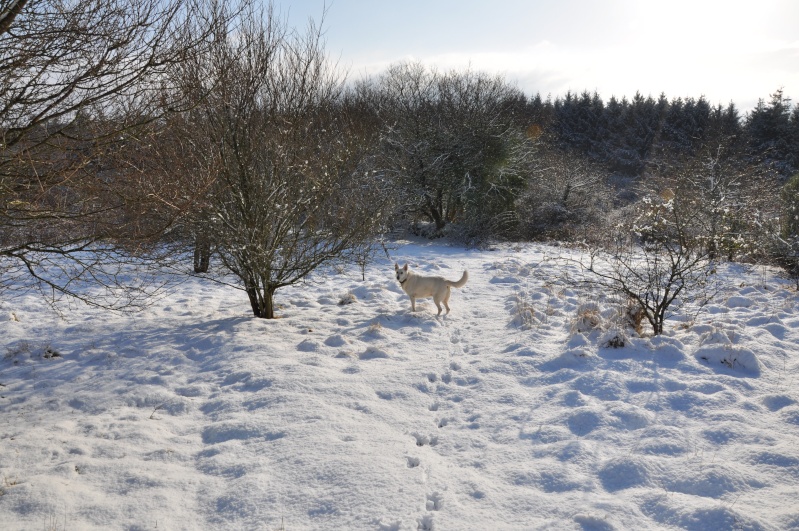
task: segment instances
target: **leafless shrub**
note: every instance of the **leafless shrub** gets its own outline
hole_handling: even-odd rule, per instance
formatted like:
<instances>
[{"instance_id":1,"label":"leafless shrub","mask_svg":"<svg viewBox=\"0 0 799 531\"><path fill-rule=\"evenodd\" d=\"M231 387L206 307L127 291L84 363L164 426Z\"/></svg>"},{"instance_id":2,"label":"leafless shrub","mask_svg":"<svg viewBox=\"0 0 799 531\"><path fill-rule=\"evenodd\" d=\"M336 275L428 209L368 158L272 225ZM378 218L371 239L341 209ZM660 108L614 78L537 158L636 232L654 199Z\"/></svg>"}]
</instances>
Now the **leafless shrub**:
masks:
<instances>
[{"instance_id":1,"label":"leafless shrub","mask_svg":"<svg viewBox=\"0 0 799 531\"><path fill-rule=\"evenodd\" d=\"M354 294L350 292L342 296L339 300L338 305L342 306L352 304L356 302L357 302L357 298Z\"/></svg>"},{"instance_id":2,"label":"leafless shrub","mask_svg":"<svg viewBox=\"0 0 799 531\"><path fill-rule=\"evenodd\" d=\"M363 249L385 227L385 178L370 162L373 130L360 122L357 102L347 98L343 80L324 52L321 27L311 23L304 34L289 29L269 5L264 11L252 7L233 19L235 26L225 22L216 27L213 43L207 54L182 64L172 72L185 92L201 102L176 125L186 150L186 168L197 168L211 179L201 215L194 219L200 232L214 248L224 267L239 278L256 317L275 318L273 296L278 289L298 282L322 265L333 262L355 249Z\"/></svg>"},{"instance_id":3,"label":"leafless shrub","mask_svg":"<svg viewBox=\"0 0 799 531\"><path fill-rule=\"evenodd\" d=\"M513 212L513 202L523 185L525 166L532 153L533 143L518 125L515 111L523 98L520 91L499 77L477 72L440 72L415 62L392 64L376 82L361 84L360 89L370 103L374 114L380 116L382 128L380 162L401 192L400 206L416 220L432 223L434 236L440 235L446 226L455 222L461 225L461 238L484 238L488 227L492 232L509 231L508 212Z\"/></svg>"},{"instance_id":4,"label":"leafless shrub","mask_svg":"<svg viewBox=\"0 0 799 531\"><path fill-rule=\"evenodd\" d=\"M510 302L511 306L512 324L522 329L532 329L547 317L545 315L541 315L537 312L535 307L530 300L527 293L520 292L511 297Z\"/></svg>"},{"instance_id":5,"label":"leafless shrub","mask_svg":"<svg viewBox=\"0 0 799 531\"><path fill-rule=\"evenodd\" d=\"M664 323L672 313L674 304L696 303L705 304L715 290L712 277L716 266L709 258L709 250L703 237L696 232L695 220L702 210L702 205L693 198L681 198L669 190L660 195L646 196L643 201L629 210L626 220L611 228L606 238L587 244L585 258L575 260L583 269L579 281L588 283L628 300L640 309L655 335L662 334Z\"/></svg>"},{"instance_id":6,"label":"leafless shrub","mask_svg":"<svg viewBox=\"0 0 799 531\"><path fill-rule=\"evenodd\" d=\"M559 150L542 142L531 160L526 188L516 201L516 211L519 218L519 230L522 237L532 239L551 239L573 240L581 238L590 227L601 224L612 207L612 197L607 172L600 167L577 155Z\"/></svg>"},{"instance_id":7,"label":"leafless shrub","mask_svg":"<svg viewBox=\"0 0 799 531\"><path fill-rule=\"evenodd\" d=\"M577 315L571 326L572 333L587 333L601 328L603 324L603 321L599 306L595 303L591 302L592 303L584 303L579 306L577 310Z\"/></svg>"},{"instance_id":8,"label":"leafless shrub","mask_svg":"<svg viewBox=\"0 0 799 531\"><path fill-rule=\"evenodd\" d=\"M0 287L37 288L57 302L61 296L76 297L87 303L112 308L134 307L161 287L151 281L128 283L139 275L123 275L142 263L144 255L188 204L186 190L155 169L148 154L165 115L189 105L185 100L173 99L164 75L167 69L201 50L208 37L208 21L217 17L216 2L188 0L135 0L124 2L48 0L44 1L7 0L0 3ZM110 297L83 289L99 285Z\"/></svg>"},{"instance_id":9,"label":"leafless shrub","mask_svg":"<svg viewBox=\"0 0 799 531\"><path fill-rule=\"evenodd\" d=\"M621 312L621 319L623 325L635 331L640 336L644 332L642 327L645 316L645 309L636 300L628 298Z\"/></svg>"}]
</instances>

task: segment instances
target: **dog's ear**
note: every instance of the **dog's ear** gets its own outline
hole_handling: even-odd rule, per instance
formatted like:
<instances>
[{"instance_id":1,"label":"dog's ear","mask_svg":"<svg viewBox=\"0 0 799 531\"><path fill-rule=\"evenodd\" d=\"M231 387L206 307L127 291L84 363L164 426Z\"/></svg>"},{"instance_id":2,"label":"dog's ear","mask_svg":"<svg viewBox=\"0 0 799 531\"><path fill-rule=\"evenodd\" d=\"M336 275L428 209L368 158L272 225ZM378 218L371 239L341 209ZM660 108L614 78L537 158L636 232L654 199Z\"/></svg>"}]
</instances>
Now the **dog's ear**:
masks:
<instances>
[{"instance_id":1,"label":"dog's ear","mask_svg":"<svg viewBox=\"0 0 799 531\"><path fill-rule=\"evenodd\" d=\"M408 264L406 263L403 268L407 273L408 270Z\"/></svg>"},{"instance_id":2,"label":"dog's ear","mask_svg":"<svg viewBox=\"0 0 799 531\"><path fill-rule=\"evenodd\" d=\"M397 263L395 263L395 271L398 271L399 269L399 267Z\"/></svg>"}]
</instances>

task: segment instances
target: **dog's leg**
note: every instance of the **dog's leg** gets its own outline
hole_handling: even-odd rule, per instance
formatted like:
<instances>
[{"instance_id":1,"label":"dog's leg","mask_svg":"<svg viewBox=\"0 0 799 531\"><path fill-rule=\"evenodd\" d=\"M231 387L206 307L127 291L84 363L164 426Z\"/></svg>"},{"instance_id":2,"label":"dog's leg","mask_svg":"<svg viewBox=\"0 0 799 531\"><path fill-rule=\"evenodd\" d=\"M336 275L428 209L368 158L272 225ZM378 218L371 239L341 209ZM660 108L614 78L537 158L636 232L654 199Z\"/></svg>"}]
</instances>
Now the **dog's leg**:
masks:
<instances>
[{"instance_id":1,"label":"dog's leg","mask_svg":"<svg viewBox=\"0 0 799 531\"><path fill-rule=\"evenodd\" d=\"M446 308L446 314L450 313L450 308L448 305L448 301L450 297L451 293L451 288L447 287L446 293L443 299L443 303L445 308Z\"/></svg>"},{"instance_id":2,"label":"dog's leg","mask_svg":"<svg viewBox=\"0 0 799 531\"><path fill-rule=\"evenodd\" d=\"M415 305L415 299L414 297L410 297L410 299L412 307L412 312L416 312Z\"/></svg>"},{"instance_id":3,"label":"dog's leg","mask_svg":"<svg viewBox=\"0 0 799 531\"><path fill-rule=\"evenodd\" d=\"M438 309L438 315L440 316L442 312L441 301L436 297L434 297L434 302L436 306Z\"/></svg>"}]
</instances>

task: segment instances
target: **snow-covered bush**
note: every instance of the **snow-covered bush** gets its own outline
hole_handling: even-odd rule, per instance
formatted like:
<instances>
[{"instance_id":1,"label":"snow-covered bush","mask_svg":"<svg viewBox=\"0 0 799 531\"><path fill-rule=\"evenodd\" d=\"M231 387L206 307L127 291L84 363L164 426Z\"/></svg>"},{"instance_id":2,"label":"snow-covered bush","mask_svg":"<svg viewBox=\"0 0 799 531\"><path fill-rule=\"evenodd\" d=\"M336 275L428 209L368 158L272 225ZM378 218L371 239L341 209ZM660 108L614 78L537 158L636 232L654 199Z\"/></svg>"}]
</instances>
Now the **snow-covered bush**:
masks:
<instances>
[{"instance_id":1,"label":"snow-covered bush","mask_svg":"<svg viewBox=\"0 0 799 531\"><path fill-rule=\"evenodd\" d=\"M612 228L606 237L589 244L586 257L578 260L585 276L581 280L598 286L604 290L615 293L637 305L644 314L639 323L645 318L651 326L655 336L663 333L664 322L672 313L672 303L698 302L703 305L714 291L712 277L716 266L709 258L709 250L703 238L697 234L695 222L702 209L701 204L691 198L677 197L670 189L660 195L650 195L630 210L629 215Z\"/></svg>"},{"instance_id":2,"label":"snow-covered bush","mask_svg":"<svg viewBox=\"0 0 799 531\"><path fill-rule=\"evenodd\" d=\"M625 305L620 311L620 320L625 327L633 330L640 336L642 333L642 326L645 315L645 310L637 301L628 298Z\"/></svg>"},{"instance_id":3,"label":"snow-covered bush","mask_svg":"<svg viewBox=\"0 0 799 531\"><path fill-rule=\"evenodd\" d=\"M357 302L357 298L354 293L350 292L349 292L341 296L339 300L338 305L342 306L352 304L356 302Z\"/></svg>"},{"instance_id":4,"label":"snow-covered bush","mask_svg":"<svg viewBox=\"0 0 799 531\"><path fill-rule=\"evenodd\" d=\"M378 130L362 122L362 103L348 96L343 78L326 57L321 36L313 26L304 34L285 31L278 20L265 19L247 10L220 33L224 37L213 40L209 54L190 59L174 72L188 98L201 102L184 115L184 122L175 125L176 133L187 147L182 159L192 167L199 166L214 174L213 184L208 187L204 230L224 268L237 277L256 318L275 318L275 291L300 282L319 267L356 253L368 260L371 240L384 229L391 197L384 173L375 170L369 154Z\"/></svg>"},{"instance_id":5,"label":"snow-covered bush","mask_svg":"<svg viewBox=\"0 0 799 531\"><path fill-rule=\"evenodd\" d=\"M533 304L525 293L519 292L509 299L510 304L512 319L511 323L516 326L522 329L530 329L539 324L544 316L540 315L536 310Z\"/></svg>"},{"instance_id":6,"label":"snow-covered bush","mask_svg":"<svg viewBox=\"0 0 799 531\"><path fill-rule=\"evenodd\" d=\"M521 237L529 239L555 239L569 240L582 233L591 225L599 225L610 209L611 196L607 172L582 158L578 154L561 151L551 146L542 146L538 149L526 188L516 202L516 211L519 217L519 233Z\"/></svg>"},{"instance_id":7,"label":"snow-covered bush","mask_svg":"<svg viewBox=\"0 0 799 531\"><path fill-rule=\"evenodd\" d=\"M627 345L629 340L624 329L618 328L613 328L605 332L599 343L603 348L621 348Z\"/></svg>"},{"instance_id":8,"label":"snow-covered bush","mask_svg":"<svg viewBox=\"0 0 799 531\"><path fill-rule=\"evenodd\" d=\"M600 310L599 305L593 302L581 304L577 310L577 316L573 321L571 327L572 333L587 333L601 328L603 324L603 319Z\"/></svg>"},{"instance_id":9,"label":"snow-covered bush","mask_svg":"<svg viewBox=\"0 0 799 531\"><path fill-rule=\"evenodd\" d=\"M781 191L781 205L779 233L772 231L769 253L773 262L784 270L788 277L792 279L796 284L797 289L799 289L799 174L796 174L785 184Z\"/></svg>"}]
</instances>

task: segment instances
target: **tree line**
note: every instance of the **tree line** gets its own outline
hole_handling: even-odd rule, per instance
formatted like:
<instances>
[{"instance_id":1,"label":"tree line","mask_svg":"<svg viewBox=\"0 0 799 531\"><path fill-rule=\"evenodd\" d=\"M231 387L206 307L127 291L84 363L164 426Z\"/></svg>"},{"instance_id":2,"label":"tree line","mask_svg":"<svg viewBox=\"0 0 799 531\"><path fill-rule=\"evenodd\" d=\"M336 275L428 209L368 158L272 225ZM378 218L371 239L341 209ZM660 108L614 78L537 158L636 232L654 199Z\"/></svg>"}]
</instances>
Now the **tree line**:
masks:
<instances>
[{"instance_id":1,"label":"tree line","mask_svg":"<svg viewBox=\"0 0 799 531\"><path fill-rule=\"evenodd\" d=\"M781 178L789 177L799 171L799 107L795 107L780 87L768 100L760 99L754 109L742 116L734 103L711 105L704 97L668 99L664 93L656 99L636 93L631 99L611 97L606 104L597 92L569 93L552 101L543 101L538 94L531 101L531 112L540 122L547 124L558 145L578 151L588 158L600 162L616 173L635 176L643 175L653 162L665 157L695 157L708 146L724 144L726 148L750 163L768 166Z\"/></svg>"},{"instance_id":2,"label":"tree line","mask_svg":"<svg viewBox=\"0 0 799 531\"><path fill-rule=\"evenodd\" d=\"M780 90L742 117L734 105L712 107L705 99L633 96L604 102L597 93L567 94L556 99L528 96L502 77L469 70L440 71L415 62L399 62L373 78L348 80L325 53L322 23L294 29L268 4L246 0L0 0L0 288L38 288L54 302L65 296L108 308L134 308L162 288L163 268L183 269L187 259L195 275L235 275L256 317L275 317L274 292L297 282L321 266L344 258L366 264L383 236L402 229L430 237L447 235L474 246L495 239L556 239L606 248L620 225L640 243L683 241L703 250L698 258L767 261L797 272L799 112ZM661 223L642 223L648 215Z\"/></svg>"}]
</instances>

